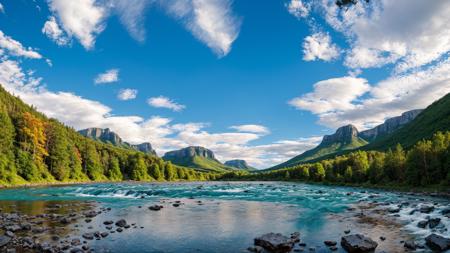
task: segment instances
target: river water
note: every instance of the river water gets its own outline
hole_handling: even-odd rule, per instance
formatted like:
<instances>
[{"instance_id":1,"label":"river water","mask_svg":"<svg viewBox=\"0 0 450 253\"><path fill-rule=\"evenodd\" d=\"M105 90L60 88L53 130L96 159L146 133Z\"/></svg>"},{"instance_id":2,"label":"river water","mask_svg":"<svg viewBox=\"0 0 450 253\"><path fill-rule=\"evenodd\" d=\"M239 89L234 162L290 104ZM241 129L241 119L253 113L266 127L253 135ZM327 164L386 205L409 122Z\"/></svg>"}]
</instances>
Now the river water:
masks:
<instances>
[{"instance_id":1,"label":"river water","mask_svg":"<svg viewBox=\"0 0 450 253\"><path fill-rule=\"evenodd\" d=\"M346 229L354 233L363 233L379 243L377 252L404 252L402 240L413 240L423 244L423 238L433 232L450 238L450 218L441 214L442 210L450 207L449 200L445 199L357 188L341 187L278 182L193 182L191 183L135 183L95 184L10 189L0 190L0 207L5 211L34 214L47 210L41 208L43 204L68 203L81 206L85 202L93 205L95 209L110 210L102 213L87 223L82 220L71 226L71 238L80 237L85 232L106 231L103 221L125 219L132 227L120 233L116 232L100 240L89 241L89 246L99 252L246 252L247 247L252 246L254 238L267 232L278 232L288 235L299 230L301 241L306 243L305 252L314 247L315 252L329 252L328 248L323 244L323 240L334 240L339 242ZM416 227L417 223L423 219L441 217L441 223L434 229ZM433 206L434 210L429 213L411 212L425 205ZM165 206L159 211L152 211L147 208L155 204ZM397 212L389 212L399 206L403 207ZM181 204L177 207L172 205L177 202ZM382 235L386 240L379 240ZM339 247L338 252L345 252ZM36 206L40 207L38 212Z\"/></svg>"}]
</instances>

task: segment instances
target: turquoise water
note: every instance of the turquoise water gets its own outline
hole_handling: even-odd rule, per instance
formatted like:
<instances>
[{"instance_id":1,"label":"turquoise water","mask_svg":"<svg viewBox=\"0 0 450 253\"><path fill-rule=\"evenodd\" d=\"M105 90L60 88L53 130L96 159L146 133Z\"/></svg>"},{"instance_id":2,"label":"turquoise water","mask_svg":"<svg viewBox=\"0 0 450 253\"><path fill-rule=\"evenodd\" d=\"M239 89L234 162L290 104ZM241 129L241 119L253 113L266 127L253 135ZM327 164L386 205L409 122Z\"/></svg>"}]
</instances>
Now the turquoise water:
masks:
<instances>
[{"instance_id":1,"label":"turquoise water","mask_svg":"<svg viewBox=\"0 0 450 253\"><path fill-rule=\"evenodd\" d=\"M442 223L435 232L448 236L449 219L440 215L440 210L450 207L448 200L429 197L406 195L388 192L345 187L335 187L294 183L264 182L207 182L196 183L130 183L74 185L58 187L43 187L0 190L0 200L25 202L42 201L95 201L99 207L111 207L111 212L100 214L90 225L101 231L103 220L124 218L130 223L136 223L139 228L117 233L101 240L92 242L92 246L99 251L112 252L241 252L251 245L254 237L269 232L279 232L287 234L300 230L302 240L319 251L328 251L322 244L323 240L340 240L344 230L350 229L354 232L368 233L376 239L380 235L404 233L420 240L432 231L417 228L417 222L425 218L425 214L410 215L410 211L425 204L435 205L435 210L427 216L440 216ZM395 227L398 231L382 231L388 229L380 225L358 224L353 218L354 214L346 209L364 203L383 203L374 209L386 210L403 202L410 203L409 207L405 207L398 214L389 214L390 218L399 223L401 227ZM397 246L392 242L380 242L379 249L391 249ZM154 204L162 204L165 208L158 212L150 211L147 207ZM88 230L87 226L82 225L78 228L80 234ZM179 207L173 207L172 203L177 200L183 204Z\"/></svg>"}]
</instances>

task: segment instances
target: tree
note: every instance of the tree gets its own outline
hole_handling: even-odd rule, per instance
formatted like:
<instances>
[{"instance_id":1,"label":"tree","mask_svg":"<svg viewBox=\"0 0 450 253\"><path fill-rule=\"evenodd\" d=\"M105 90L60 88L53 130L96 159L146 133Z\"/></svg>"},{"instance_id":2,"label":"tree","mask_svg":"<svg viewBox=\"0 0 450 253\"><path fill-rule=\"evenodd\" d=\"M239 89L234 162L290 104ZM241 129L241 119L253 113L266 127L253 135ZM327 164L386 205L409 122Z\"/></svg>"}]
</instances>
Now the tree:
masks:
<instances>
[{"instance_id":1,"label":"tree","mask_svg":"<svg viewBox=\"0 0 450 253\"><path fill-rule=\"evenodd\" d=\"M171 162L170 161L166 163L165 170L165 176L166 180L171 181L172 181L176 180L176 176L177 176L176 172Z\"/></svg>"},{"instance_id":2,"label":"tree","mask_svg":"<svg viewBox=\"0 0 450 253\"><path fill-rule=\"evenodd\" d=\"M369 181L373 184L379 183L383 180L384 170L384 166L385 154L383 153L377 153L373 158L373 160L370 166L368 171Z\"/></svg>"},{"instance_id":3,"label":"tree","mask_svg":"<svg viewBox=\"0 0 450 253\"><path fill-rule=\"evenodd\" d=\"M344 181L348 182L352 182L353 174L352 168L351 166L347 166L346 170L345 168L344 177Z\"/></svg>"},{"instance_id":4,"label":"tree","mask_svg":"<svg viewBox=\"0 0 450 253\"><path fill-rule=\"evenodd\" d=\"M400 144L397 144L395 150L393 151L389 149L386 155L385 162L385 169L386 175L389 181L395 181L400 182L404 180L405 169L406 163L406 157L405 152Z\"/></svg>"},{"instance_id":5,"label":"tree","mask_svg":"<svg viewBox=\"0 0 450 253\"><path fill-rule=\"evenodd\" d=\"M100 157L95 146L93 142L89 140L86 140L83 155L83 168L84 172L90 179L95 181L99 180L103 180L107 178L103 175L103 169L100 161Z\"/></svg>"},{"instance_id":6,"label":"tree","mask_svg":"<svg viewBox=\"0 0 450 253\"><path fill-rule=\"evenodd\" d=\"M355 182L364 182L366 181L367 171L369 168L369 164L367 156L367 153L363 151L356 151L350 155L350 158L353 162L352 171L353 169L353 178Z\"/></svg>"},{"instance_id":7,"label":"tree","mask_svg":"<svg viewBox=\"0 0 450 253\"><path fill-rule=\"evenodd\" d=\"M24 151L31 153L33 161L35 162L38 167L42 166L44 157L49 154L45 148L46 141L45 126L45 122L28 112L24 112L21 118L20 125L20 132L19 137L21 146Z\"/></svg>"},{"instance_id":8,"label":"tree","mask_svg":"<svg viewBox=\"0 0 450 253\"><path fill-rule=\"evenodd\" d=\"M60 126L53 123L49 124L46 130L47 140L47 145L48 155L47 159L48 167L50 172L57 180L64 181L68 179L70 175L69 164L70 166L70 152L71 152L65 130Z\"/></svg>"},{"instance_id":9,"label":"tree","mask_svg":"<svg viewBox=\"0 0 450 253\"><path fill-rule=\"evenodd\" d=\"M109 179L115 181L119 181L123 179L123 176L120 169L119 162L118 158L114 157L111 157L109 163L109 165L107 175Z\"/></svg>"},{"instance_id":10,"label":"tree","mask_svg":"<svg viewBox=\"0 0 450 253\"><path fill-rule=\"evenodd\" d=\"M313 174L312 176L315 181L323 181L324 177L325 179L326 173L325 175L325 170L321 163L315 163L312 168Z\"/></svg>"},{"instance_id":11,"label":"tree","mask_svg":"<svg viewBox=\"0 0 450 253\"><path fill-rule=\"evenodd\" d=\"M147 173L147 167L145 163L145 161L142 154L141 153L137 153L131 157L131 174L130 176L132 180L140 181L141 180L148 180L150 179Z\"/></svg>"}]
</instances>

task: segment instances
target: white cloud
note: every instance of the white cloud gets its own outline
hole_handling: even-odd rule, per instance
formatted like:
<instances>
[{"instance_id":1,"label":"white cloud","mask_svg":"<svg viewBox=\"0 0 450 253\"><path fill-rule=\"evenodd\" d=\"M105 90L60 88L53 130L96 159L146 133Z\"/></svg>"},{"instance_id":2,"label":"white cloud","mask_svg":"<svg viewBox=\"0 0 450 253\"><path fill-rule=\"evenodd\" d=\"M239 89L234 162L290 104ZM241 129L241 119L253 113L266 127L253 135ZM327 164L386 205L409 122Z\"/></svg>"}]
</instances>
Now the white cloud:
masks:
<instances>
[{"instance_id":1,"label":"white cloud","mask_svg":"<svg viewBox=\"0 0 450 253\"><path fill-rule=\"evenodd\" d=\"M49 38L55 42L56 44L60 46L67 45L71 42L70 38L66 35L64 31L61 29L56 21L55 17L51 16L50 16L48 20L45 23L42 29L42 33L43 33Z\"/></svg>"},{"instance_id":2,"label":"white cloud","mask_svg":"<svg viewBox=\"0 0 450 253\"><path fill-rule=\"evenodd\" d=\"M241 22L233 13L231 9L231 1L227 0L174 0L170 1L161 1L161 3L166 10L175 17L179 19L185 24L186 28L192 32L194 36L211 48L218 56L224 56L228 54L231 49L232 44L238 36Z\"/></svg>"},{"instance_id":3,"label":"white cloud","mask_svg":"<svg viewBox=\"0 0 450 253\"><path fill-rule=\"evenodd\" d=\"M304 54L303 59L306 61L311 61L319 59L326 61L330 61L335 59L340 55L339 50L336 45L332 43L331 38L329 34L321 32L317 32L305 38L303 44L303 52Z\"/></svg>"},{"instance_id":4,"label":"white cloud","mask_svg":"<svg viewBox=\"0 0 450 253\"><path fill-rule=\"evenodd\" d=\"M4 7L0 2L0 11L1 13L5 13Z\"/></svg>"},{"instance_id":5,"label":"white cloud","mask_svg":"<svg viewBox=\"0 0 450 253\"><path fill-rule=\"evenodd\" d=\"M145 19L145 12L148 7L153 0L111 0L112 7L119 16L122 23L127 29L131 36L138 41L143 42L145 39L146 33L144 25Z\"/></svg>"},{"instance_id":6,"label":"white cloud","mask_svg":"<svg viewBox=\"0 0 450 253\"><path fill-rule=\"evenodd\" d=\"M309 111L319 116L319 123L326 126L334 128L351 123L355 125L361 130L369 128L381 123L387 118L399 115L408 110L424 108L436 100L450 92L450 58L442 62L423 70L418 70L405 74L398 74L381 81L370 87L365 79L348 77L336 78L322 81L315 84L313 92L291 100L289 103L299 109Z\"/></svg>"},{"instance_id":7,"label":"white cloud","mask_svg":"<svg viewBox=\"0 0 450 253\"><path fill-rule=\"evenodd\" d=\"M265 135L270 133L269 129L267 127L260 125L250 124L246 124L248 125L238 125L232 126L229 128L234 129L240 132L246 132L260 134Z\"/></svg>"},{"instance_id":8,"label":"white cloud","mask_svg":"<svg viewBox=\"0 0 450 253\"><path fill-rule=\"evenodd\" d=\"M289 13L294 16L298 18L304 18L308 17L310 9L310 7L307 3L306 5L302 0L292 0L289 2L290 3L286 5Z\"/></svg>"},{"instance_id":9,"label":"white cloud","mask_svg":"<svg viewBox=\"0 0 450 253\"><path fill-rule=\"evenodd\" d=\"M325 20L335 29L343 33L347 38L351 47L345 62L350 68L362 68L379 67L394 62L396 72L401 72L426 65L440 59L450 51L450 15L450 1L442 1L401 0L395 1L386 0L378 1L372 1L368 4L362 1L358 4L350 8L339 9L336 5L334 0L324 0L317 2L321 9L320 13L325 13Z\"/></svg>"},{"instance_id":10,"label":"white cloud","mask_svg":"<svg viewBox=\"0 0 450 253\"><path fill-rule=\"evenodd\" d=\"M75 36L86 49L91 49L94 47L96 36L104 30L105 26L104 22L107 15L107 11L105 7L96 3L95 0L80 0L76 1L56 0L48 0L51 11L55 13L63 28L67 33L69 37Z\"/></svg>"},{"instance_id":11,"label":"white cloud","mask_svg":"<svg viewBox=\"0 0 450 253\"><path fill-rule=\"evenodd\" d=\"M43 57L31 47L25 48L19 41L15 40L10 37L6 35L0 30L0 49L2 49L8 51L9 55L18 56L27 58L40 59Z\"/></svg>"},{"instance_id":12,"label":"white cloud","mask_svg":"<svg viewBox=\"0 0 450 253\"><path fill-rule=\"evenodd\" d=\"M160 96L158 97L153 97L148 99L147 102L150 105L157 108L165 108L170 109L174 111L178 112L186 108L184 107L186 106L177 103L172 100L171 99L164 96Z\"/></svg>"},{"instance_id":13,"label":"white cloud","mask_svg":"<svg viewBox=\"0 0 450 253\"><path fill-rule=\"evenodd\" d=\"M320 114L352 109L356 106L354 102L359 97L370 90L370 87L366 80L362 78L348 77L344 77L340 78L335 78L321 81L314 84L314 91L293 99L288 103L298 109L306 110Z\"/></svg>"},{"instance_id":14,"label":"white cloud","mask_svg":"<svg viewBox=\"0 0 450 253\"><path fill-rule=\"evenodd\" d=\"M136 98L137 96L138 91L135 89L121 89L118 94L117 96L119 100L131 100Z\"/></svg>"},{"instance_id":15,"label":"white cloud","mask_svg":"<svg viewBox=\"0 0 450 253\"><path fill-rule=\"evenodd\" d=\"M105 73L101 73L94 79L94 83L97 84L109 83L116 82L119 80L119 70L117 69L109 69L111 70L107 70Z\"/></svg>"}]
</instances>

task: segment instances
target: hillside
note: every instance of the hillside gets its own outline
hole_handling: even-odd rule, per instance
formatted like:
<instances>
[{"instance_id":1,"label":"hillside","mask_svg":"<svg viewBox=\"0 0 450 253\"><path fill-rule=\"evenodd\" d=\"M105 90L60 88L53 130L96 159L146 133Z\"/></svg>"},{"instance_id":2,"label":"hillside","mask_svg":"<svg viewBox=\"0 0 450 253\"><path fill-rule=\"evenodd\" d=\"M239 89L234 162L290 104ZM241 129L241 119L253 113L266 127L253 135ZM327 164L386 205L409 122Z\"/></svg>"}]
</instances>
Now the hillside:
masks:
<instances>
[{"instance_id":1,"label":"hillside","mask_svg":"<svg viewBox=\"0 0 450 253\"><path fill-rule=\"evenodd\" d=\"M0 148L0 185L14 185L32 183L72 182L99 181L111 180L115 181L127 179L136 180L199 180L211 178L211 174L202 173L189 169L179 168L154 156L134 150L123 148L93 140L85 137L54 119L50 119L8 92L0 86Z\"/></svg>"},{"instance_id":2,"label":"hillside","mask_svg":"<svg viewBox=\"0 0 450 253\"><path fill-rule=\"evenodd\" d=\"M174 164L185 167L199 169L204 171L217 172L224 172L229 171L234 169L223 164L215 158L214 153L210 150L203 147L196 147L193 146L185 148L179 150L167 152L162 158L166 161L170 161Z\"/></svg>"},{"instance_id":3,"label":"hillside","mask_svg":"<svg viewBox=\"0 0 450 253\"><path fill-rule=\"evenodd\" d=\"M422 139L429 139L438 131L450 131L450 93L449 93L429 106L412 121L396 131L390 134L377 139L373 142L363 148L365 150L385 150L393 147L398 143L406 148L410 147Z\"/></svg>"},{"instance_id":4,"label":"hillside","mask_svg":"<svg viewBox=\"0 0 450 253\"><path fill-rule=\"evenodd\" d=\"M354 125L348 125L338 128L334 134L330 135L324 135L322 142L318 146L299 155L283 163L268 169L268 170L272 170L286 167L290 167L296 165L300 163L304 163L328 155L336 153L347 150L350 150L366 145L367 141L358 136L358 131Z\"/></svg>"},{"instance_id":5,"label":"hillside","mask_svg":"<svg viewBox=\"0 0 450 253\"><path fill-rule=\"evenodd\" d=\"M236 160L230 160L225 162L224 165L237 169L251 171L257 170L256 169L252 167L244 160L234 159Z\"/></svg>"},{"instance_id":6,"label":"hillside","mask_svg":"<svg viewBox=\"0 0 450 253\"><path fill-rule=\"evenodd\" d=\"M120 136L108 128L104 129L100 128L89 128L77 131L82 135L86 137L106 143L109 143L116 146L128 149L132 149L156 156L157 156L156 151L152 148L151 144L147 142L135 145L124 142Z\"/></svg>"}]
</instances>

